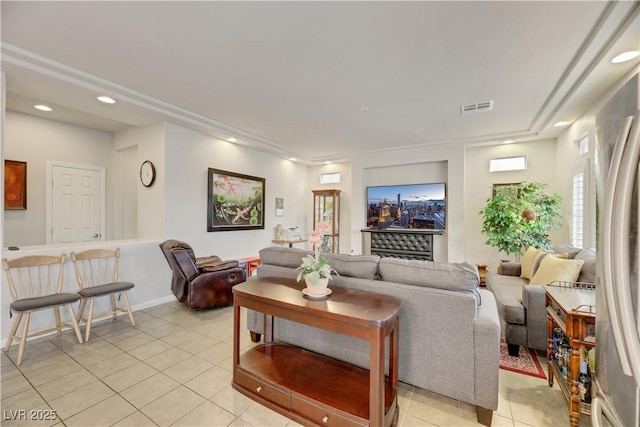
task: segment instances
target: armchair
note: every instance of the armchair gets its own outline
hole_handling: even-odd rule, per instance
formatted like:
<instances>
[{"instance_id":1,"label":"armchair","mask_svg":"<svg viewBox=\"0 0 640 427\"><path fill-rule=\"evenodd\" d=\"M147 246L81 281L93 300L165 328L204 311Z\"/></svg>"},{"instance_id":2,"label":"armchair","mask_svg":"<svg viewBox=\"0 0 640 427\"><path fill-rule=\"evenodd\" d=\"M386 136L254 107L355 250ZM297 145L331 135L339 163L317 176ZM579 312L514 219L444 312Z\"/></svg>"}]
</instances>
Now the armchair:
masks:
<instances>
[{"instance_id":1,"label":"armchair","mask_svg":"<svg viewBox=\"0 0 640 427\"><path fill-rule=\"evenodd\" d=\"M196 258L193 249L187 243L176 240L167 240L159 245L173 273L171 288L177 299L192 309L201 309L233 304L232 286L245 281L245 274L243 269L238 266L238 262L234 260L224 261L217 256L213 256Z\"/></svg>"}]
</instances>

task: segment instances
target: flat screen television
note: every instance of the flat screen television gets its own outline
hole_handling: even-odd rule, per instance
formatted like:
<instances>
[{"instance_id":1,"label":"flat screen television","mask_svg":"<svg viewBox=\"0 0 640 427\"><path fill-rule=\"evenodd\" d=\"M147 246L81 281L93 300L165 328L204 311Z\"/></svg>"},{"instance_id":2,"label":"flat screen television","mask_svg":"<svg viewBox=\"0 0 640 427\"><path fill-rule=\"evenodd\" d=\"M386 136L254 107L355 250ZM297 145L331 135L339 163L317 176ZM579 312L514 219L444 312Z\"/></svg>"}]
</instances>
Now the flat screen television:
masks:
<instances>
[{"instance_id":1,"label":"flat screen television","mask_svg":"<svg viewBox=\"0 0 640 427\"><path fill-rule=\"evenodd\" d=\"M367 227L374 228L393 228L439 230L445 230L446 222L446 183L425 183L423 184L391 185L381 186L370 186L366 188L367 208Z\"/></svg>"}]
</instances>

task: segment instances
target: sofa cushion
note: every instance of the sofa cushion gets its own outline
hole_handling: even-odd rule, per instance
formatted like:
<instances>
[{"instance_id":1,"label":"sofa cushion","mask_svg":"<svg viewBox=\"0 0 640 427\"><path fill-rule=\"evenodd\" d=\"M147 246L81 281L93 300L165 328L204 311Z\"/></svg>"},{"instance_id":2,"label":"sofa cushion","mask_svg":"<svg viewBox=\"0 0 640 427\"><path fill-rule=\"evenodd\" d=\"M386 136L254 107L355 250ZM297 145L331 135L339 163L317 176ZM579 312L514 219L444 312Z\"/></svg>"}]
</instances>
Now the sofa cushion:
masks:
<instances>
[{"instance_id":1,"label":"sofa cushion","mask_svg":"<svg viewBox=\"0 0 640 427\"><path fill-rule=\"evenodd\" d=\"M494 273L489 273L488 279L490 275L491 288L496 300L502 320L508 323L522 325L526 323L525 309L522 303L522 289L528 280L515 276L507 276Z\"/></svg>"},{"instance_id":2,"label":"sofa cushion","mask_svg":"<svg viewBox=\"0 0 640 427\"><path fill-rule=\"evenodd\" d=\"M379 272L382 280L399 283L470 293L475 296L478 304L480 304L480 297L478 292L479 278L477 267L469 263L446 263L427 261L400 259L385 257L378 262Z\"/></svg>"},{"instance_id":3,"label":"sofa cushion","mask_svg":"<svg viewBox=\"0 0 640 427\"><path fill-rule=\"evenodd\" d=\"M545 252L538 256L535 261L532 268L531 275L530 279L534 276L538 269L543 259L547 256L553 256L558 258L567 259L568 259L568 254L567 252L559 254L557 254L549 252Z\"/></svg>"},{"instance_id":4,"label":"sofa cushion","mask_svg":"<svg viewBox=\"0 0 640 427\"><path fill-rule=\"evenodd\" d=\"M584 262L583 260L568 259L564 259L554 256L547 256L541 261L540 266L530 281L530 285L546 285L554 281L573 282L577 280Z\"/></svg>"},{"instance_id":5,"label":"sofa cushion","mask_svg":"<svg viewBox=\"0 0 640 427\"><path fill-rule=\"evenodd\" d=\"M594 250L589 248L583 248L575 257L576 260L583 260L584 262L579 276L577 280L580 282L595 283L596 281L596 254Z\"/></svg>"},{"instance_id":6,"label":"sofa cushion","mask_svg":"<svg viewBox=\"0 0 640 427\"><path fill-rule=\"evenodd\" d=\"M566 253L568 254L568 258L571 259L575 258L577 254L581 251L581 249L576 247L569 244L555 244L557 245L553 245L553 253L559 254L560 253Z\"/></svg>"},{"instance_id":7,"label":"sofa cushion","mask_svg":"<svg viewBox=\"0 0 640 427\"><path fill-rule=\"evenodd\" d=\"M520 277L521 271L521 263L512 261L501 261L497 268L497 272L502 275L515 276Z\"/></svg>"},{"instance_id":8,"label":"sofa cushion","mask_svg":"<svg viewBox=\"0 0 640 427\"><path fill-rule=\"evenodd\" d=\"M377 255L354 255L327 253L320 255L327 259L329 265L336 270L338 274L342 276L355 277L373 280L377 278L378 264L380 257Z\"/></svg>"},{"instance_id":9,"label":"sofa cushion","mask_svg":"<svg viewBox=\"0 0 640 427\"><path fill-rule=\"evenodd\" d=\"M537 265L536 262L539 258L549 252L549 251L532 247L529 247L525 253L522 257L521 264L521 271L520 276L521 278L530 279L533 275L534 265Z\"/></svg>"},{"instance_id":10,"label":"sofa cushion","mask_svg":"<svg viewBox=\"0 0 640 427\"><path fill-rule=\"evenodd\" d=\"M265 248L259 251L259 256L262 263L286 267L297 268L302 264L302 258L314 252L294 248L274 247Z\"/></svg>"}]
</instances>

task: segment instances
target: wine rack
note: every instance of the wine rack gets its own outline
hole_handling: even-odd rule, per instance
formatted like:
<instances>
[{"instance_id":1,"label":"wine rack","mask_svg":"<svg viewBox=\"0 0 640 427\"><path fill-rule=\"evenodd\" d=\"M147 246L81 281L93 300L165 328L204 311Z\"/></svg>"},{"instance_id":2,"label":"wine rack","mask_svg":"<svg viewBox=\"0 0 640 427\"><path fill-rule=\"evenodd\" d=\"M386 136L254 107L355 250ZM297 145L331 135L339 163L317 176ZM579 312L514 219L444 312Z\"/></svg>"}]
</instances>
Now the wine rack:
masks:
<instances>
[{"instance_id":1,"label":"wine rack","mask_svg":"<svg viewBox=\"0 0 640 427\"><path fill-rule=\"evenodd\" d=\"M569 403L570 426L578 426L581 414L591 415L590 395L583 401L580 395L579 377L580 353L595 347L595 321L596 317L595 294L595 287L590 283L554 282L545 287L545 295L549 338L547 354L549 386L553 387L555 377L559 386ZM566 340L566 344L559 344L562 339ZM588 355L586 359L588 364Z\"/></svg>"}]
</instances>

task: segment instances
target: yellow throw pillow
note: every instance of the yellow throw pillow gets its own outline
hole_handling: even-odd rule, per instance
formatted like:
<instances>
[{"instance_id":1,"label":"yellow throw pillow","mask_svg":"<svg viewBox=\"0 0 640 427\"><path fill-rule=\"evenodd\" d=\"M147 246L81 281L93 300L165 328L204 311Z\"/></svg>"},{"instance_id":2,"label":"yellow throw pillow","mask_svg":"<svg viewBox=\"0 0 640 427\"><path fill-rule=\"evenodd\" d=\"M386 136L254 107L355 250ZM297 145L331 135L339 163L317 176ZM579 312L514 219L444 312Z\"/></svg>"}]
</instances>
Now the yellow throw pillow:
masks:
<instances>
[{"instance_id":1,"label":"yellow throw pillow","mask_svg":"<svg viewBox=\"0 0 640 427\"><path fill-rule=\"evenodd\" d=\"M538 256L535 260L532 267L531 271L530 278L534 276L538 269L542 260L547 256L555 256L553 257L568 259L568 253L556 254L551 253L547 252L544 252Z\"/></svg>"},{"instance_id":2,"label":"yellow throw pillow","mask_svg":"<svg viewBox=\"0 0 640 427\"><path fill-rule=\"evenodd\" d=\"M540 256L547 252L543 250L532 247L529 247L523 256L521 260L521 278L530 279L532 276L532 272L536 259Z\"/></svg>"},{"instance_id":3,"label":"yellow throw pillow","mask_svg":"<svg viewBox=\"0 0 640 427\"><path fill-rule=\"evenodd\" d=\"M541 262L539 267L534 275L530 280L530 285L546 285L556 281L575 282L578 278L584 263L584 260L565 259L554 256L546 256Z\"/></svg>"}]
</instances>

